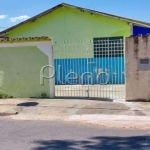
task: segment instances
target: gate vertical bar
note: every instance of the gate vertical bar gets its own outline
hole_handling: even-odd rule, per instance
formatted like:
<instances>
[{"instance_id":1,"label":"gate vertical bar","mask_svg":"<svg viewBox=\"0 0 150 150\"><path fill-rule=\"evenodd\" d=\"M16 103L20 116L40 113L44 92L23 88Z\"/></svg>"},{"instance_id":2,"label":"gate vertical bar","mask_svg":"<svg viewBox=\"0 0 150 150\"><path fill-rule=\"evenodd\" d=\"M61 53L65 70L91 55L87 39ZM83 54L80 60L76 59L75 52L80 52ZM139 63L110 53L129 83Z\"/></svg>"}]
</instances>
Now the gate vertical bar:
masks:
<instances>
[{"instance_id":1,"label":"gate vertical bar","mask_svg":"<svg viewBox=\"0 0 150 150\"><path fill-rule=\"evenodd\" d=\"M89 66L88 62L89 64L88 51L88 40L87 39L85 45L86 43L86 48L87 60L87 72L89 72ZM87 98L89 98L89 77L88 79L88 85L87 94Z\"/></svg>"},{"instance_id":2,"label":"gate vertical bar","mask_svg":"<svg viewBox=\"0 0 150 150\"><path fill-rule=\"evenodd\" d=\"M124 93L123 99L127 98L126 97L126 69L125 62L126 50L125 52L126 48L125 46L126 46L125 42L125 38L123 38L123 56L124 68L124 72L123 72L124 74L123 78L124 76L124 80L125 84L124 82L125 85L123 91L124 89L123 93Z\"/></svg>"}]
</instances>

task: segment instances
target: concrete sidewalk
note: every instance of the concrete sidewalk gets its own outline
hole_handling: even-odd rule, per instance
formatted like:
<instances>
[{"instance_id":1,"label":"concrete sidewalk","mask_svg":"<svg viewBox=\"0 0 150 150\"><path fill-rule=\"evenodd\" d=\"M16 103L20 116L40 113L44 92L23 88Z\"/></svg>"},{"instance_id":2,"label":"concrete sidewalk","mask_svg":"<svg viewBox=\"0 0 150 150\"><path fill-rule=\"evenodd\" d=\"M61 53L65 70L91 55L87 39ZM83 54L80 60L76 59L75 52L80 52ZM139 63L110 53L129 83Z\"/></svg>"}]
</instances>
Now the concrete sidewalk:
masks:
<instances>
[{"instance_id":1,"label":"concrete sidewalk","mask_svg":"<svg viewBox=\"0 0 150 150\"><path fill-rule=\"evenodd\" d=\"M125 128L140 129L149 129L150 131L150 103L146 102L132 102L114 101L112 102L96 100L81 100L83 99L77 100L55 99L1 99L0 102L0 115L5 113L5 116L10 114L9 118L15 119L38 120L36 119L41 120L60 119L66 121L74 121L82 123L90 123L102 126L109 127Z\"/></svg>"}]
</instances>

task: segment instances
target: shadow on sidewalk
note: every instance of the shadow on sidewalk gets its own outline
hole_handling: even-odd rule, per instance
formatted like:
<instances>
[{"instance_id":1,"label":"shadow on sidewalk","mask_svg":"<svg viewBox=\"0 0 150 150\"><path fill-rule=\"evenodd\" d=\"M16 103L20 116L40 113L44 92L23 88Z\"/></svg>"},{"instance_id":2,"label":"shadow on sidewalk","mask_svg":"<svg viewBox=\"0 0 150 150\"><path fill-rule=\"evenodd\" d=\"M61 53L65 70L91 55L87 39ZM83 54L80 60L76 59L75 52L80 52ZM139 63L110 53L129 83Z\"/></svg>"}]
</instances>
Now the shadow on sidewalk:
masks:
<instances>
[{"instance_id":1,"label":"shadow on sidewalk","mask_svg":"<svg viewBox=\"0 0 150 150\"><path fill-rule=\"evenodd\" d=\"M95 101L99 101L112 102L115 100L113 99L107 98L103 98L89 97L90 98L84 97L56 97L53 99L57 100L61 99L61 100L65 99L66 100L71 100L69 99L74 100L84 100ZM122 101L121 99L120 101Z\"/></svg>"},{"instance_id":2,"label":"shadow on sidewalk","mask_svg":"<svg viewBox=\"0 0 150 150\"><path fill-rule=\"evenodd\" d=\"M36 106L40 103L34 102L27 102L23 103L17 104L17 106L21 106L28 107Z\"/></svg>"},{"instance_id":3,"label":"shadow on sidewalk","mask_svg":"<svg viewBox=\"0 0 150 150\"><path fill-rule=\"evenodd\" d=\"M35 143L40 145L32 150L80 150L78 149L85 150L149 150L150 148L150 136L137 136L135 137L93 137L91 138L87 141L80 141L62 140L42 141L36 141Z\"/></svg>"}]
</instances>

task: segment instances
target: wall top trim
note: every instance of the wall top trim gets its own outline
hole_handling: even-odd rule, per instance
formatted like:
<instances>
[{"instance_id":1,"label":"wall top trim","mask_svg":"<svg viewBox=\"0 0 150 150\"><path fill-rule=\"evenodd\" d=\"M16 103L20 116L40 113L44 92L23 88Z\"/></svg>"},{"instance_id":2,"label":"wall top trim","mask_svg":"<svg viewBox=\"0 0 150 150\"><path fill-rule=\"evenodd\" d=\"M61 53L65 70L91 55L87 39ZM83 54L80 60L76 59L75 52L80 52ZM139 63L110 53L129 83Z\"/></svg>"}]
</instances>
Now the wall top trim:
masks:
<instances>
[{"instance_id":1,"label":"wall top trim","mask_svg":"<svg viewBox=\"0 0 150 150\"><path fill-rule=\"evenodd\" d=\"M15 38L0 38L0 44L5 43L11 43L16 42L14 43L19 42L33 42L46 41L51 41L51 38L50 38L46 36L43 36L39 37L29 37Z\"/></svg>"}]
</instances>

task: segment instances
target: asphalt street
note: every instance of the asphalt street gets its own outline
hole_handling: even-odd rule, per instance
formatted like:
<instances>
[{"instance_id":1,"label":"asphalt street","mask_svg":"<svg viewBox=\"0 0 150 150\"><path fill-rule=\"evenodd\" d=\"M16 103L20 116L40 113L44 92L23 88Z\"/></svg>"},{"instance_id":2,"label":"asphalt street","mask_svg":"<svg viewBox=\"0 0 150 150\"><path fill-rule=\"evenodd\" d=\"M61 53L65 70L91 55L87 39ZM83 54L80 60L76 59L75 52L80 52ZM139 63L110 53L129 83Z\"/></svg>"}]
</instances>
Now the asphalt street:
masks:
<instances>
[{"instance_id":1,"label":"asphalt street","mask_svg":"<svg viewBox=\"0 0 150 150\"><path fill-rule=\"evenodd\" d=\"M150 150L150 131L126 130L122 130L103 128L98 126L86 124L86 125L78 123L74 123L58 121L36 121L16 120L8 119L1 117L0 120L0 150L89 150L128 150L126 149L135 150Z\"/></svg>"}]
</instances>

